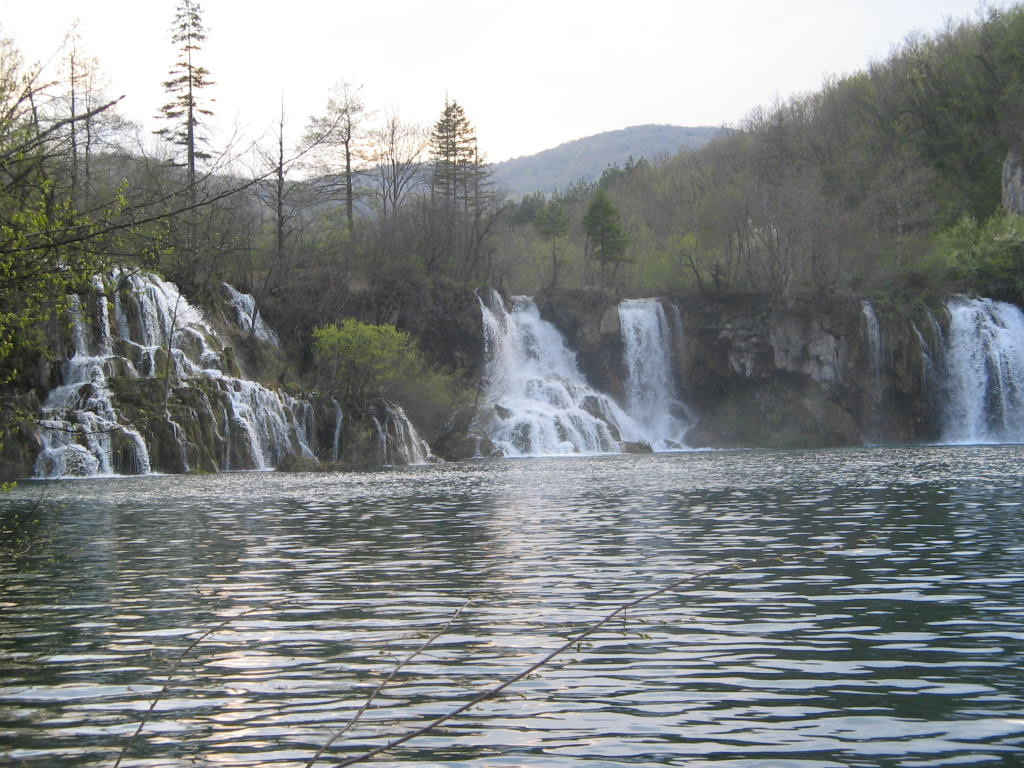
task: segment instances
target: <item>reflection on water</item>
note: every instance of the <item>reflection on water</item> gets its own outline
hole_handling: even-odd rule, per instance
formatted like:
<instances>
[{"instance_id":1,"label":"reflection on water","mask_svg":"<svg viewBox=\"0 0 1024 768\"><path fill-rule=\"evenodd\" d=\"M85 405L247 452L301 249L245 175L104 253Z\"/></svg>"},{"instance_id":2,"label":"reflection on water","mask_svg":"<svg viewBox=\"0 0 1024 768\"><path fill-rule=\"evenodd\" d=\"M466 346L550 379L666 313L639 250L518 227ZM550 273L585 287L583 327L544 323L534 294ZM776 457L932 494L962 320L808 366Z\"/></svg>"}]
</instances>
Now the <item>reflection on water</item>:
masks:
<instances>
[{"instance_id":1,"label":"reflection on water","mask_svg":"<svg viewBox=\"0 0 1024 768\"><path fill-rule=\"evenodd\" d=\"M12 765L111 766L180 658L175 676L122 764L136 766L302 766L352 717L382 678L472 598L449 629L402 669L318 765L328 765L441 715L534 662L614 607L690 574L695 579L630 611L543 670L439 729L373 761L375 765L514 766L866 766L1015 765L1024 759L1024 529L1020 447L716 453L491 462L349 475L240 474L30 483L0 501L4 528L19 527L0 543L0 756ZM204 632L229 620L183 657L183 651Z\"/></svg>"}]
</instances>

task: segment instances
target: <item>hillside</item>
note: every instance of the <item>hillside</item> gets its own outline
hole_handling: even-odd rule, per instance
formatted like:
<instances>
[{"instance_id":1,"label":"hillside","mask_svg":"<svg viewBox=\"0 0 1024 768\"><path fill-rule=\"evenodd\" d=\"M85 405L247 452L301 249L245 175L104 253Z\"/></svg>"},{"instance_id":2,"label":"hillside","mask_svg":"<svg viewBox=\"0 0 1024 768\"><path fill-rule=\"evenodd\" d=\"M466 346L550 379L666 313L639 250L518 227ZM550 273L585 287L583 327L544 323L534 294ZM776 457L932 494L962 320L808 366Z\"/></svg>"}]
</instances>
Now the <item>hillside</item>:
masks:
<instances>
[{"instance_id":1,"label":"hillside","mask_svg":"<svg viewBox=\"0 0 1024 768\"><path fill-rule=\"evenodd\" d=\"M519 196L539 191L549 193L567 188L577 180L596 181L607 166L625 164L629 158L654 160L659 157L673 155L683 149L699 149L722 133L723 129L705 126L691 127L650 124L611 131L571 141L533 155L511 159L492 165L494 179L500 189L511 195Z\"/></svg>"}]
</instances>

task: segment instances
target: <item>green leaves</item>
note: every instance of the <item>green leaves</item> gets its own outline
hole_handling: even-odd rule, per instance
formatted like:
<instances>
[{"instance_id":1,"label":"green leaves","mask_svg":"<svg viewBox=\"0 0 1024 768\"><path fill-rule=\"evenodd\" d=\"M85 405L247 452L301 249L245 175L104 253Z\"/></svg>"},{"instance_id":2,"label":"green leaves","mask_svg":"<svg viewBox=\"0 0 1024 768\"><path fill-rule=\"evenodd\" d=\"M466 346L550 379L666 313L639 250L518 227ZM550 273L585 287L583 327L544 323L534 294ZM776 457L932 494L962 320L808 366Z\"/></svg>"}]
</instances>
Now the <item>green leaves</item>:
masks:
<instances>
[{"instance_id":1,"label":"green leaves","mask_svg":"<svg viewBox=\"0 0 1024 768\"><path fill-rule=\"evenodd\" d=\"M603 189L599 189L595 195L583 218L583 226L588 242L590 256L601 264L623 261L628 240L622 227L619 213L608 195Z\"/></svg>"},{"instance_id":2,"label":"green leaves","mask_svg":"<svg viewBox=\"0 0 1024 768\"><path fill-rule=\"evenodd\" d=\"M317 362L322 384L329 390L340 393L346 401L363 403L372 398L392 395L397 383L405 377L412 376L424 365L421 354L409 335L390 325L371 325L349 318L340 323L316 328L313 333Z\"/></svg>"}]
</instances>

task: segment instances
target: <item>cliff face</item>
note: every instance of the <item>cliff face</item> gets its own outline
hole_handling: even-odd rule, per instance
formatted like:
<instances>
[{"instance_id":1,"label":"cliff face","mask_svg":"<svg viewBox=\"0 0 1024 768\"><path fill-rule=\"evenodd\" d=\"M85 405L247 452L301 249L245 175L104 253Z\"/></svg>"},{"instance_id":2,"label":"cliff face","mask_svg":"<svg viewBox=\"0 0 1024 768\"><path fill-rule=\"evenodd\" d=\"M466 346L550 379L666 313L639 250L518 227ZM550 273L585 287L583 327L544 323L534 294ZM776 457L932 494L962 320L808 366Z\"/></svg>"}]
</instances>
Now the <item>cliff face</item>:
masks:
<instances>
[{"instance_id":1,"label":"cliff face","mask_svg":"<svg viewBox=\"0 0 1024 768\"><path fill-rule=\"evenodd\" d=\"M397 404L372 413L342 415L336 402L272 390L239 377L252 355L248 342L269 354L267 343L233 336L234 350L166 284L155 278L132 277L96 285L97 294L82 301L73 329L54 336L58 362L39 371L37 391L22 397L26 413L43 411L40 427L6 435L0 455L0 471L6 477L24 477L33 468L45 475L201 471L274 466L317 459L351 466L384 461L415 462L428 455ZM659 301L671 343L668 356L685 419L685 444L694 447L808 447L936 440L940 435L937 401L949 393L942 389L950 321L948 309L876 307L851 297L788 307L751 297L725 299L690 298ZM389 302L378 290L364 297L368 309L387 310L378 322L393 322L415 334L428 355L474 377L484 373L484 333L479 299L469 288L440 284L427 291L398 293ZM631 396L619 298L597 289L542 293L535 302L541 316L559 329L589 384L625 407ZM467 454L438 446L434 450L455 457Z\"/></svg>"},{"instance_id":2,"label":"cliff face","mask_svg":"<svg viewBox=\"0 0 1024 768\"><path fill-rule=\"evenodd\" d=\"M936 437L925 372L924 335L917 329L938 327L932 315L915 317L912 313L874 310L853 298L787 308L763 300L719 301L693 298L672 302L680 329L674 335L673 363L682 398L699 416L699 423L687 434L688 445L715 447L809 447L926 440ZM575 351L581 369L595 386L621 399L624 384L623 345L614 296L598 291L572 291L538 297L538 305L545 317L559 327Z\"/></svg>"}]
</instances>

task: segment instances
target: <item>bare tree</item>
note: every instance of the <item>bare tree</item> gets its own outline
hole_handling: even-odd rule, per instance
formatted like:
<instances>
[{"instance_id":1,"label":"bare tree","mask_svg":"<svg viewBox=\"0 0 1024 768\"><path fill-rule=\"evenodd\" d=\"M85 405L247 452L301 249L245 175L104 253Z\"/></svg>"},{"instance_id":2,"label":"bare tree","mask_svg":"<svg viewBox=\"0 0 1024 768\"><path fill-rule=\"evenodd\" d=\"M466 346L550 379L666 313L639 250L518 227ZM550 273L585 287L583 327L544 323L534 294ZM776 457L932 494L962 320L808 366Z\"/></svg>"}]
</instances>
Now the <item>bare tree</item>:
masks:
<instances>
[{"instance_id":1,"label":"bare tree","mask_svg":"<svg viewBox=\"0 0 1024 768\"><path fill-rule=\"evenodd\" d=\"M421 126L403 121L393 109L379 126L370 132L375 193L379 208L379 212L383 225L396 214L408 195L423 181L423 159L430 140L430 133Z\"/></svg>"},{"instance_id":2,"label":"bare tree","mask_svg":"<svg viewBox=\"0 0 1024 768\"><path fill-rule=\"evenodd\" d=\"M362 158L361 145L363 140L362 125L366 115L365 106L359 94L359 88L344 80L340 80L333 88L323 115L310 118L303 142L310 148L308 165L316 172L330 179L339 179L345 207L347 228L351 232L354 226L355 177L359 170L358 165Z\"/></svg>"}]
</instances>

